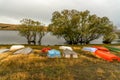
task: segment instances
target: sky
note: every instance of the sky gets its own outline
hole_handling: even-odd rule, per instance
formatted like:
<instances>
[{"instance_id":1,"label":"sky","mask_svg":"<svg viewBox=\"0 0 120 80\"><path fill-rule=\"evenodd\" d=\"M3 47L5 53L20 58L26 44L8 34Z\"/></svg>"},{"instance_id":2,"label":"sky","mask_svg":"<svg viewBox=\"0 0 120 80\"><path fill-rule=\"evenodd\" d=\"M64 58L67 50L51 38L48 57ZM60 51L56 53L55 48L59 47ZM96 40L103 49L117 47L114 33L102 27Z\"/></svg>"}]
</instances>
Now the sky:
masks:
<instances>
[{"instance_id":1,"label":"sky","mask_svg":"<svg viewBox=\"0 0 120 80\"><path fill-rule=\"evenodd\" d=\"M19 24L21 19L26 18L28 18L39 21L46 25L50 24L52 16L52 13L55 11L61 11L65 9L69 9L70 10L75 9L79 11L83 11L88 10L90 11L90 14L95 14L100 17L104 17L105 16L109 18L113 23L115 25L120 28L120 0L0 0L0 23L6 23L15 24Z\"/></svg>"}]
</instances>

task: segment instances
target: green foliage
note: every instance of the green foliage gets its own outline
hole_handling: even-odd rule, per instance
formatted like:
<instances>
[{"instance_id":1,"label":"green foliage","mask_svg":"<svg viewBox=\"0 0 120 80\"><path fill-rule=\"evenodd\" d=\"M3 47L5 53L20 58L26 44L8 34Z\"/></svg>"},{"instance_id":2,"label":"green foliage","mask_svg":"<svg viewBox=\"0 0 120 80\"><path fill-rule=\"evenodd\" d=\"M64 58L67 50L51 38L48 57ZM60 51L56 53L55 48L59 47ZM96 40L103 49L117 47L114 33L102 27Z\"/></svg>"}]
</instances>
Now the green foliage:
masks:
<instances>
[{"instance_id":1,"label":"green foliage","mask_svg":"<svg viewBox=\"0 0 120 80\"><path fill-rule=\"evenodd\" d=\"M105 34L103 38L103 43L109 44L110 43L115 39L119 37L118 36L115 32L112 32Z\"/></svg>"},{"instance_id":2,"label":"green foliage","mask_svg":"<svg viewBox=\"0 0 120 80\"><path fill-rule=\"evenodd\" d=\"M120 38L120 31L118 30L116 30L115 33L117 34L118 38L119 40Z\"/></svg>"},{"instance_id":3,"label":"green foliage","mask_svg":"<svg viewBox=\"0 0 120 80\"><path fill-rule=\"evenodd\" d=\"M39 37L38 44L41 44L41 40L44 35L45 35L44 26L42 26L40 22L32 20L33 19L23 19L19 22L21 22L21 24L19 28L18 29L19 32L21 36L25 37L27 40L29 45L30 44L31 44L32 41L35 45L36 44L36 40L37 36Z\"/></svg>"},{"instance_id":4,"label":"green foliage","mask_svg":"<svg viewBox=\"0 0 120 80\"><path fill-rule=\"evenodd\" d=\"M70 44L75 44L82 43L80 44L84 43L87 44L91 41L98 38L104 34L109 31L111 32L112 31L114 27L112 23L111 23L107 17L103 17L101 18L95 15L91 15L89 11L88 10L84 11L80 11L82 12L75 10L64 10L60 12L56 11L54 12L52 16L52 21L51 19L52 23L49 26L48 30L52 31L53 35L57 35L59 37L63 37L66 41L67 42Z\"/></svg>"}]
</instances>

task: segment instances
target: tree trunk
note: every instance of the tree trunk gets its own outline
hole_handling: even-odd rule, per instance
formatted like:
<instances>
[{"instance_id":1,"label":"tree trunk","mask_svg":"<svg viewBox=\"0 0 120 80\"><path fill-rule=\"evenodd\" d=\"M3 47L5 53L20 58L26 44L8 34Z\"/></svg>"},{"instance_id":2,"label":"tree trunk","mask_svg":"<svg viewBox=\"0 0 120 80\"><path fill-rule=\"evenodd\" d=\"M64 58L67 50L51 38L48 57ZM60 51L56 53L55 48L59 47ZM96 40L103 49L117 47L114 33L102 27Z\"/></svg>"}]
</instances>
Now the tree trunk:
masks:
<instances>
[{"instance_id":1,"label":"tree trunk","mask_svg":"<svg viewBox=\"0 0 120 80\"><path fill-rule=\"evenodd\" d=\"M38 44L41 45L41 42L42 36L39 36Z\"/></svg>"},{"instance_id":2,"label":"tree trunk","mask_svg":"<svg viewBox=\"0 0 120 80\"><path fill-rule=\"evenodd\" d=\"M31 41L29 40L27 41L30 46L31 42Z\"/></svg>"},{"instance_id":3,"label":"tree trunk","mask_svg":"<svg viewBox=\"0 0 120 80\"><path fill-rule=\"evenodd\" d=\"M111 42L107 41L103 41L104 44L111 44Z\"/></svg>"},{"instance_id":4,"label":"tree trunk","mask_svg":"<svg viewBox=\"0 0 120 80\"><path fill-rule=\"evenodd\" d=\"M41 45L41 41L38 41L38 45Z\"/></svg>"}]
</instances>

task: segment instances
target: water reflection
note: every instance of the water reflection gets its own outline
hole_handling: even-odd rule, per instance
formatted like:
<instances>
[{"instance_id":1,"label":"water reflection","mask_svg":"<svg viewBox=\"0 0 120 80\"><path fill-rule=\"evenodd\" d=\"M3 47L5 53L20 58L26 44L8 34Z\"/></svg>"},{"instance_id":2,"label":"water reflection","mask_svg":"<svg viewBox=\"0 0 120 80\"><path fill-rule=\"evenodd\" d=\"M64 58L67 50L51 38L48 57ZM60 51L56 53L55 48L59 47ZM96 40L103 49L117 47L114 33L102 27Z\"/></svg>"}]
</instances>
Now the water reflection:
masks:
<instances>
[{"instance_id":1,"label":"water reflection","mask_svg":"<svg viewBox=\"0 0 120 80\"><path fill-rule=\"evenodd\" d=\"M27 40L23 37L20 36L18 31L2 31L4 30L0 31L0 44L27 44ZM62 38L57 38L57 37L52 35L49 33L47 33L42 39L41 44L44 45L63 45L65 42L66 41ZM91 44L102 44L102 37L101 37L98 39L94 40L89 43ZM113 41L112 44L116 44L120 43L120 42L116 41Z\"/></svg>"},{"instance_id":2,"label":"water reflection","mask_svg":"<svg viewBox=\"0 0 120 80\"><path fill-rule=\"evenodd\" d=\"M27 40L23 37L20 36L18 31L0 31L0 44L27 44ZM58 38L55 36L53 36L49 33L47 33L42 39L41 43L43 44L41 45L61 45L65 43L65 40L62 38Z\"/></svg>"}]
</instances>

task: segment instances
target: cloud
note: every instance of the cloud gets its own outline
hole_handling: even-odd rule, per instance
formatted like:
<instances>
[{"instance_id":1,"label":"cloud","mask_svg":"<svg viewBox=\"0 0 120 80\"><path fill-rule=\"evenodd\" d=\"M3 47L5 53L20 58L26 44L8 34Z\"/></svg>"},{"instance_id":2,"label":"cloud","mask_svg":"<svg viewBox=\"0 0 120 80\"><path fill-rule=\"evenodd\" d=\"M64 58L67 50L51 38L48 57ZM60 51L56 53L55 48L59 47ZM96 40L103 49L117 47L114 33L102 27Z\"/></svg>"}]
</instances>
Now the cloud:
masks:
<instances>
[{"instance_id":1,"label":"cloud","mask_svg":"<svg viewBox=\"0 0 120 80\"><path fill-rule=\"evenodd\" d=\"M26 18L30 18L41 21L42 22L46 24L49 24L50 22L51 16L52 18L52 13L55 11L60 11L64 9L75 9L81 11L85 10L89 10L91 13L92 14L97 14L97 15L102 17L103 16L107 16L110 20L114 22L114 24L118 26L120 25L119 23L120 19L119 20L120 16L120 9L119 4L120 6L120 0L0 0L0 20L1 22L14 23L18 23L21 19ZM9 20L11 19L12 21Z\"/></svg>"},{"instance_id":2,"label":"cloud","mask_svg":"<svg viewBox=\"0 0 120 80\"><path fill-rule=\"evenodd\" d=\"M0 23L5 23L5 22L9 24L12 24L10 23L15 24L19 24L19 21L13 18L5 16L1 16L0 19Z\"/></svg>"}]
</instances>

